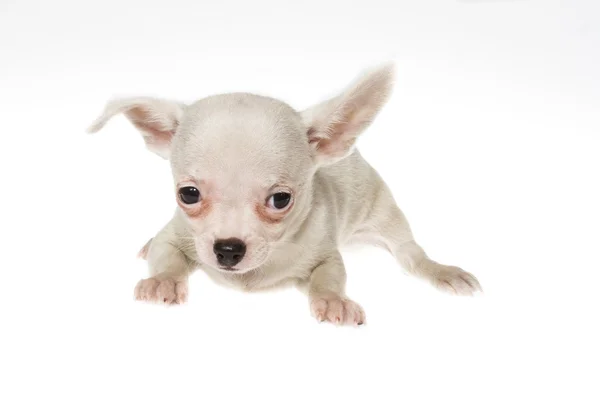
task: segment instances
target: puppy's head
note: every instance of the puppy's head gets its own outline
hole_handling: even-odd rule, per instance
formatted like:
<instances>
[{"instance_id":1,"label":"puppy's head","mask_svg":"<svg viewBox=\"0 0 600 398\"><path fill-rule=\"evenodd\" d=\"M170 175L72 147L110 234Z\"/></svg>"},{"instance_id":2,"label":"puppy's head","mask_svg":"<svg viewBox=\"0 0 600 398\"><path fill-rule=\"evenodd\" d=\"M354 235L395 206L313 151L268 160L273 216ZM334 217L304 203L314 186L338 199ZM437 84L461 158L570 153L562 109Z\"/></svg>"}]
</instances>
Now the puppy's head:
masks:
<instances>
[{"instance_id":1,"label":"puppy's head","mask_svg":"<svg viewBox=\"0 0 600 398\"><path fill-rule=\"evenodd\" d=\"M370 124L389 96L393 77L393 67L389 65L365 74L339 95L301 112L276 99L244 93L226 94L208 97L190 105L159 99L143 97L109 101L103 113L90 128L91 133L100 130L111 117L123 113L141 133L148 149L171 162L174 181L174 193L177 203L193 234L194 245L201 262L224 272L243 273L261 266L277 246L288 241L305 219L312 205L313 175L317 169L331 164L349 155L359 134Z\"/></svg>"}]
</instances>

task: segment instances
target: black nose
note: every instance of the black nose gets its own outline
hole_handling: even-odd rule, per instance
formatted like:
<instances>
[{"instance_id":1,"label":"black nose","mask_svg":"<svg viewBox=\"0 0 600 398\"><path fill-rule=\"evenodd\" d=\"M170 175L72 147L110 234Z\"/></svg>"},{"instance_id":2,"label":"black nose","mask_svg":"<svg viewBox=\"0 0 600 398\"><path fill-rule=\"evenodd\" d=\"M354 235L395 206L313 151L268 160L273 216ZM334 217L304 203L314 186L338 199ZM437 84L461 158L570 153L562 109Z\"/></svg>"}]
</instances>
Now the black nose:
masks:
<instances>
[{"instance_id":1,"label":"black nose","mask_svg":"<svg viewBox=\"0 0 600 398\"><path fill-rule=\"evenodd\" d=\"M218 240L214 243L213 250L216 255L218 261L220 265L224 266L231 267L237 264L241 261L245 254L246 250L246 245L240 240L236 238L228 238L230 239Z\"/></svg>"}]
</instances>

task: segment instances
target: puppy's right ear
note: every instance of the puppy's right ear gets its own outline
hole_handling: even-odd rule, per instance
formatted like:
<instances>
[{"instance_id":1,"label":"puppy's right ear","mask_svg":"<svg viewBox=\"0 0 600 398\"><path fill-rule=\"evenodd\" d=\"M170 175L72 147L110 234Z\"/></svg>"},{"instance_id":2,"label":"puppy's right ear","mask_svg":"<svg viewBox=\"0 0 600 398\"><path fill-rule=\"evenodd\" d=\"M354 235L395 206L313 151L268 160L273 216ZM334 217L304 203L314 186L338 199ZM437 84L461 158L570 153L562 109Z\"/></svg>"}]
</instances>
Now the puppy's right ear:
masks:
<instances>
[{"instance_id":1,"label":"puppy's right ear","mask_svg":"<svg viewBox=\"0 0 600 398\"><path fill-rule=\"evenodd\" d=\"M120 113L124 114L136 128L140 131L148 149L165 159L169 159L171 139L174 135L182 117L185 107L185 105L176 102L146 97L131 98L119 99L108 102L103 112L88 129L88 132L93 133L98 131L114 116Z\"/></svg>"}]
</instances>

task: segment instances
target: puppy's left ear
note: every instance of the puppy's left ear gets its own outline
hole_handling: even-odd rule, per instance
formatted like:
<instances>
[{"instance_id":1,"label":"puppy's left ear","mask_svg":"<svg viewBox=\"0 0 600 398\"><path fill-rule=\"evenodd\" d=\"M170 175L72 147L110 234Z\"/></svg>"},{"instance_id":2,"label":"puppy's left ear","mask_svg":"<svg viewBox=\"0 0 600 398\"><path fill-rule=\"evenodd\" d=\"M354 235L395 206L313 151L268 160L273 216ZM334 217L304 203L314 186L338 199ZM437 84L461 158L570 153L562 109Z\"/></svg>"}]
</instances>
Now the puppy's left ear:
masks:
<instances>
[{"instance_id":1,"label":"puppy's left ear","mask_svg":"<svg viewBox=\"0 0 600 398\"><path fill-rule=\"evenodd\" d=\"M168 159L170 154L170 146L171 140L175 133L184 112L185 105L177 102L162 99L145 97L134 97L130 98L118 99L108 102L103 112L88 129L88 132L93 133L98 131L114 116L118 114L123 113L129 120L140 132L148 149L163 158Z\"/></svg>"},{"instance_id":2,"label":"puppy's left ear","mask_svg":"<svg viewBox=\"0 0 600 398\"><path fill-rule=\"evenodd\" d=\"M364 74L358 79L346 90L340 95L306 110L300 113L308 129L308 138L316 163L320 166L330 164L342 159L352 153L357 137L369 126L386 102L391 92L394 78L394 64L387 64Z\"/></svg>"}]
</instances>

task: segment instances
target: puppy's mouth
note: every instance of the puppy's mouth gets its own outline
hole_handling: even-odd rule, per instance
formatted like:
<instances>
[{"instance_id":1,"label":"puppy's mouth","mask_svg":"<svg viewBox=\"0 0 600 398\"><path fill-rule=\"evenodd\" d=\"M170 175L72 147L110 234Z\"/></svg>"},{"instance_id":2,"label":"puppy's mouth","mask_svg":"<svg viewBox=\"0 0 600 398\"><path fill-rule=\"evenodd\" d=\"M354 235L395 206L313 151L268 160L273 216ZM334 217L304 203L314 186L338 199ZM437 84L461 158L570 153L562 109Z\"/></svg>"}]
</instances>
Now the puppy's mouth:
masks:
<instances>
[{"instance_id":1,"label":"puppy's mouth","mask_svg":"<svg viewBox=\"0 0 600 398\"><path fill-rule=\"evenodd\" d=\"M234 266L225 266L219 265L218 268L219 270L227 272L238 272L240 271L239 268L238 268Z\"/></svg>"},{"instance_id":2,"label":"puppy's mouth","mask_svg":"<svg viewBox=\"0 0 600 398\"><path fill-rule=\"evenodd\" d=\"M217 269L221 272L231 274L243 274L248 272L252 270L252 268L241 268L233 266L229 267L230 266L218 266Z\"/></svg>"}]
</instances>

